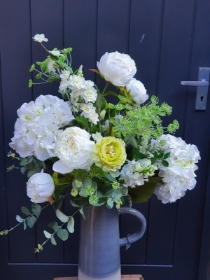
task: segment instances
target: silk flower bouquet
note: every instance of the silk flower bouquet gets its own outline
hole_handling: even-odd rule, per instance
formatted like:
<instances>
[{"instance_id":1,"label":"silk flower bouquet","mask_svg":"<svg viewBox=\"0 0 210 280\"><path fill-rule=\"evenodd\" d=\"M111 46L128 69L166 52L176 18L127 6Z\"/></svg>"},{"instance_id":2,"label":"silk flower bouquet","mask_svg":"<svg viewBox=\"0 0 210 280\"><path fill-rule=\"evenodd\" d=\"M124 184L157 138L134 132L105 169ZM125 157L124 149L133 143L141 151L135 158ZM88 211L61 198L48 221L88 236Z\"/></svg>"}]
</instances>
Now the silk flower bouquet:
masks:
<instances>
[{"instance_id":1,"label":"silk flower bouquet","mask_svg":"<svg viewBox=\"0 0 210 280\"><path fill-rule=\"evenodd\" d=\"M128 55L116 52L105 53L97 64L97 69L90 69L98 74L105 82L105 88L101 91L92 81L84 79L81 65L77 70L73 71L71 64L71 48L67 48L60 51L56 49L49 51L42 43L48 41L44 34L37 34L32 38L44 48L47 53L47 58L43 61L32 65L29 71L37 73L35 78L43 83L60 82L59 88L60 98L50 95L40 95L36 100L22 105L17 111L18 118L15 124L14 136L11 140L10 147L16 152L9 152L7 156L19 161L19 167L14 165L9 167L8 171L19 168L21 172L29 177L27 184L27 194L32 203L31 210L23 206L21 210L25 217L16 216L18 224L10 229L1 231L0 235L5 235L21 224L26 228L32 228L42 212L46 207L53 206L55 213L61 224L53 222L49 225L53 233L43 230L46 240L35 248L35 252L40 252L48 240L56 246L55 234L64 241L68 239L70 233L74 232L74 215L77 211L85 218L83 208L92 205L98 207L104 205L108 208L115 207L119 209L127 198L129 202L141 203L146 201L154 194L164 203L171 203L184 196L187 190L191 190L196 186L195 173L197 168L196 164L200 158L199 151L195 145L187 144L183 140L172 135L179 127L179 123L175 120L166 127L163 127L161 118L172 113L172 109L166 102L158 106L158 97L152 96L149 102L145 103L148 99L145 87L140 81L134 78L137 70L134 60ZM70 196L70 202L77 210L70 216L60 211L63 199ZM110 103L106 100L106 96L114 96L116 103ZM29 87L38 84L29 79ZM39 204L47 202L44 208Z\"/></svg>"}]
</instances>

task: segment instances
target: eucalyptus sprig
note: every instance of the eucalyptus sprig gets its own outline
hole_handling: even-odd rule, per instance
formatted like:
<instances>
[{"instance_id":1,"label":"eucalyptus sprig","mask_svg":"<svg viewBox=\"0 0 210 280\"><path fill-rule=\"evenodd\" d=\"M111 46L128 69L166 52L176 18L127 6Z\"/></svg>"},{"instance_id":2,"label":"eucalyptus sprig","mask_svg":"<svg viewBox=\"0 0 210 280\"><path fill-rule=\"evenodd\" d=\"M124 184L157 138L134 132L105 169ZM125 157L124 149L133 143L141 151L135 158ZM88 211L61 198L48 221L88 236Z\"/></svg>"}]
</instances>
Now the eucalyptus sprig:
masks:
<instances>
[{"instance_id":1,"label":"eucalyptus sprig","mask_svg":"<svg viewBox=\"0 0 210 280\"><path fill-rule=\"evenodd\" d=\"M42 244L38 244L37 247L36 249L35 247L35 253L38 253L43 250L43 246L49 241L51 241L52 245L57 245L57 243L54 236L55 236L55 233L62 241L66 241L69 237L69 233L73 233L74 231L74 216L77 212L81 212L80 213L85 220L85 214L84 216L83 208L87 203L88 202L85 203L81 206L72 201L70 201L71 205L78 208L71 216L68 216L66 215L58 209L56 211L56 215L58 219L63 223L60 225L59 226L57 222L53 222L47 226L54 230L54 232L53 233L49 233L49 232L45 230L43 231L46 238L46 239ZM67 229L63 229L63 227L65 224Z\"/></svg>"},{"instance_id":2,"label":"eucalyptus sprig","mask_svg":"<svg viewBox=\"0 0 210 280\"><path fill-rule=\"evenodd\" d=\"M0 235L7 235L11 231L18 227L19 225L23 224L24 231L25 230L28 228L26 227L33 228L42 211L50 205L51 204L45 205L47 206L42 207L38 204L32 203L31 208L31 212L27 207L23 206L21 208L21 212L27 216L26 218L22 218L21 216L17 215L16 214L16 219L19 223L17 224L13 227L12 228L1 231L0 230Z\"/></svg>"}]
</instances>

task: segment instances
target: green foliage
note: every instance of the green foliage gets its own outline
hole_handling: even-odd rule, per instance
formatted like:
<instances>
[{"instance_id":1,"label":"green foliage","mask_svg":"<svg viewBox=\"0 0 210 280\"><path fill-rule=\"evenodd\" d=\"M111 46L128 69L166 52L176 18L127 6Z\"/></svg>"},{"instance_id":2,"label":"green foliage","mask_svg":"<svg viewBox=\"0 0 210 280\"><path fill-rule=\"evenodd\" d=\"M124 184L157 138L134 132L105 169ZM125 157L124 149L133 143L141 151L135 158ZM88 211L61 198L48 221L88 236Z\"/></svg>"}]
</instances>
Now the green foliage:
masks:
<instances>
[{"instance_id":1,"label":"green foliage","mask_svg":"<svg viewBox=\"0 0 210 280\"><path fill-rule=\"evenodd\" d=\"M41 209L42 209L40 205L33 203L32 202L31 209L32 213L36 216L37 219L41 213Z\"/></svg>"},{"instance_id":2,"label":"green foliage","mask_svg":"<svg viewBox=\"0 0 210 280\"><path fill-rule=\"evenodd\" d=\"M154 95L151 99L151 103L134 109L126 112L123 118L111 118L110 122L114 125L114 133L116 137L124 139L128 139L133 136L133 137L149 139L152 138L157 138L162 135L164 130L162 126L162 121L160 117L167 115L170 115L172 110L170 106L164 103L160 106L157 105L158 99ZM178 122L176 121L169 125L171 130L175 131L178 127Z\"/></svg>"},{"instance_id":3,"label":"green foliage","mask_svg":"<svg viewBox=\"0 0 210 280\"><path fill-rule=\"evenodd\" d=\"M89 124L87 119L83 116L78 116L75 118L80 127L86 129L88 132L89 128Z\"/></svg>"},{"instance_id":4,"label":"green foliage","mask_svg":"<svg viewBox=\"0 0 210 280\"><path fill-rule=\"evenodd\" d=\"M50 224L47 226L51 228L55 231L53 232L57 232L59 229L58 223L56 222L54 222Z\"/></svg>"},{"instance_id":5,"label":"green foliage","mask_svg":"<svg viewBox=\"0 0 210 280\"><path fill-rule=\"evenodd\" d=\"M69 235L68 231L65 229L60 229L57 231L57 235L62 241L66 241L68 239Z\"/></svg>"},{"instance_id":6,"label":"green foliage","mask_svg":"<svg viewBox=\"0 0 210 280\"><path fill-rule=\"evenodd\" d=\"M74 219L71 215L71 217L69 217L69 222L68 220L67 228L70 233L73 233L74 231Z\"/></svg>"},{"instance_id":7,"label":"green foliage","mask_svg":"<svg viewBox=\"0 0 210 280\"><path fill-rule=\"evenodd\" d=\"M31 214L29 209L23 206L21 208L21 212L26 215L29 216Z\"/></svg>"},{"instance_id":8,"label":"green foliage","mask_svg":"<svg viewBox=\"0 0 210 280\"><path fill-rule=\"evenodd\" d=\"M29 228L33 228L34 224L36 223L37 219L35 216L31 216L27 218L26 221L27 225Z\"/></svg>"},{"instance_id":9,"label":"green foliage","mask_svg":"<svg viewBox=\"0 0 210 280\"><path fill-rule=\"evenodd\" d=\"M67 216L58 209L56 211L56 215L59 220L64 223L67 223L69 221L69 217Z\"/></svg>"},{"instance_id":10,"label":"green foliage","mask_svg":"<svg viewBox=\"0 0 210 280\"><path fill-rule=\"evenodd\" d=\"M33 86L33 82L30 78L29 80L28 85L29 88Z\"/></svg>"},{"instance_id":11,"label":"green foliage","mask_svg":"<svg viewBox=\"0 0 210 280\"><path fill-rule=\"evenodd\" d=\"M26 158L23 158L20 160L21 172L23 174L27 173L27 177L31 177L34 174L41 172L42 169L45 168L45 163L39 160L32 156L30 156Z\"/></svg>"},{"instance_id":12,"label":"green foliage","mask_svg":"<svg viewBox=\"0 0 210 280\"><path fill-rule=\"evenodd\" d=\"M32 64L29 70L29 72L33 72L35 68L35 64Z\"/></svg>"},{"instance_id":13,"label":"green foliage","mask_svg":"<svg viewBox=\"0 0 210 280\"><path fill-rule=\"evenodd\" d=\"M103 110L106 106L107 102L103 95L100 93L99 92L97 98L96 102L96 106L99 112Z\"/></svg>"}]
</instances>

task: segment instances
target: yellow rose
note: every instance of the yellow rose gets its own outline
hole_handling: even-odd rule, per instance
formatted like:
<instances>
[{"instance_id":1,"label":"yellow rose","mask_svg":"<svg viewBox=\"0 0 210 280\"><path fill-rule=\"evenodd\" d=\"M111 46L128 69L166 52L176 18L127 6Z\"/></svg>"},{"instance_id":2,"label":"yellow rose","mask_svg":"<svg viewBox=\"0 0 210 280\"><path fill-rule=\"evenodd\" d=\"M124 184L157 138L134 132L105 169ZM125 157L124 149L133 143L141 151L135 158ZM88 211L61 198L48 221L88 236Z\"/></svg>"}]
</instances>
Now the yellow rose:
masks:
<instances>
[{"instance_id":1,"label":"yellow rose","mask_svg":"<svg viewBox=\"0 0 210 280\"><path fill-rule=\"evenodd\" d=\"M100 167L105 171L116 171L116 170L121 168L121 167L124 163L126 159L125 142L120 139L114 138L116 137L105 137L97 141L97 142L94 147L94 160L96 165Z\"/></svg>"}]
</instances>

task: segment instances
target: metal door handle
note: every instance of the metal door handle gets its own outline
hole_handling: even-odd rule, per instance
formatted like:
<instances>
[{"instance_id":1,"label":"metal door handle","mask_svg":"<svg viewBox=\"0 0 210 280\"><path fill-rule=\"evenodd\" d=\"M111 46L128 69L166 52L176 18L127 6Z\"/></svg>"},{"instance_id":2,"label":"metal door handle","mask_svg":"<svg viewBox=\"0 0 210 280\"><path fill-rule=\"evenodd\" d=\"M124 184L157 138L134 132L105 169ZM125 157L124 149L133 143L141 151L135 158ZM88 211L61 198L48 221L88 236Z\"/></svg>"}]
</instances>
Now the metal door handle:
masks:
<instances>
[{"instance_id":1,"label":"metal door handle","mask_svg":"<svg viewBox=\"0 0 210 280\"><path fill-rule=\"evenodd\" d=\"M206 67L199 67L198 77L198 81L181 81L181 85L193 86L197 86L196 100L195 109L198 110L206 110L207 99L208 93L209 82L210 68Z\"/></svg>"},{"instance_id":2,"label":"metal door handle","mask_svg":"<svg viewBox=\"0 0 210 280\"><path fill-rule=\"evenodd\" d=\"M203 79L204 80L198 81L181 81L181 85L196 86L209 86L209 82Z\"/></svg>"}]
</instances>

